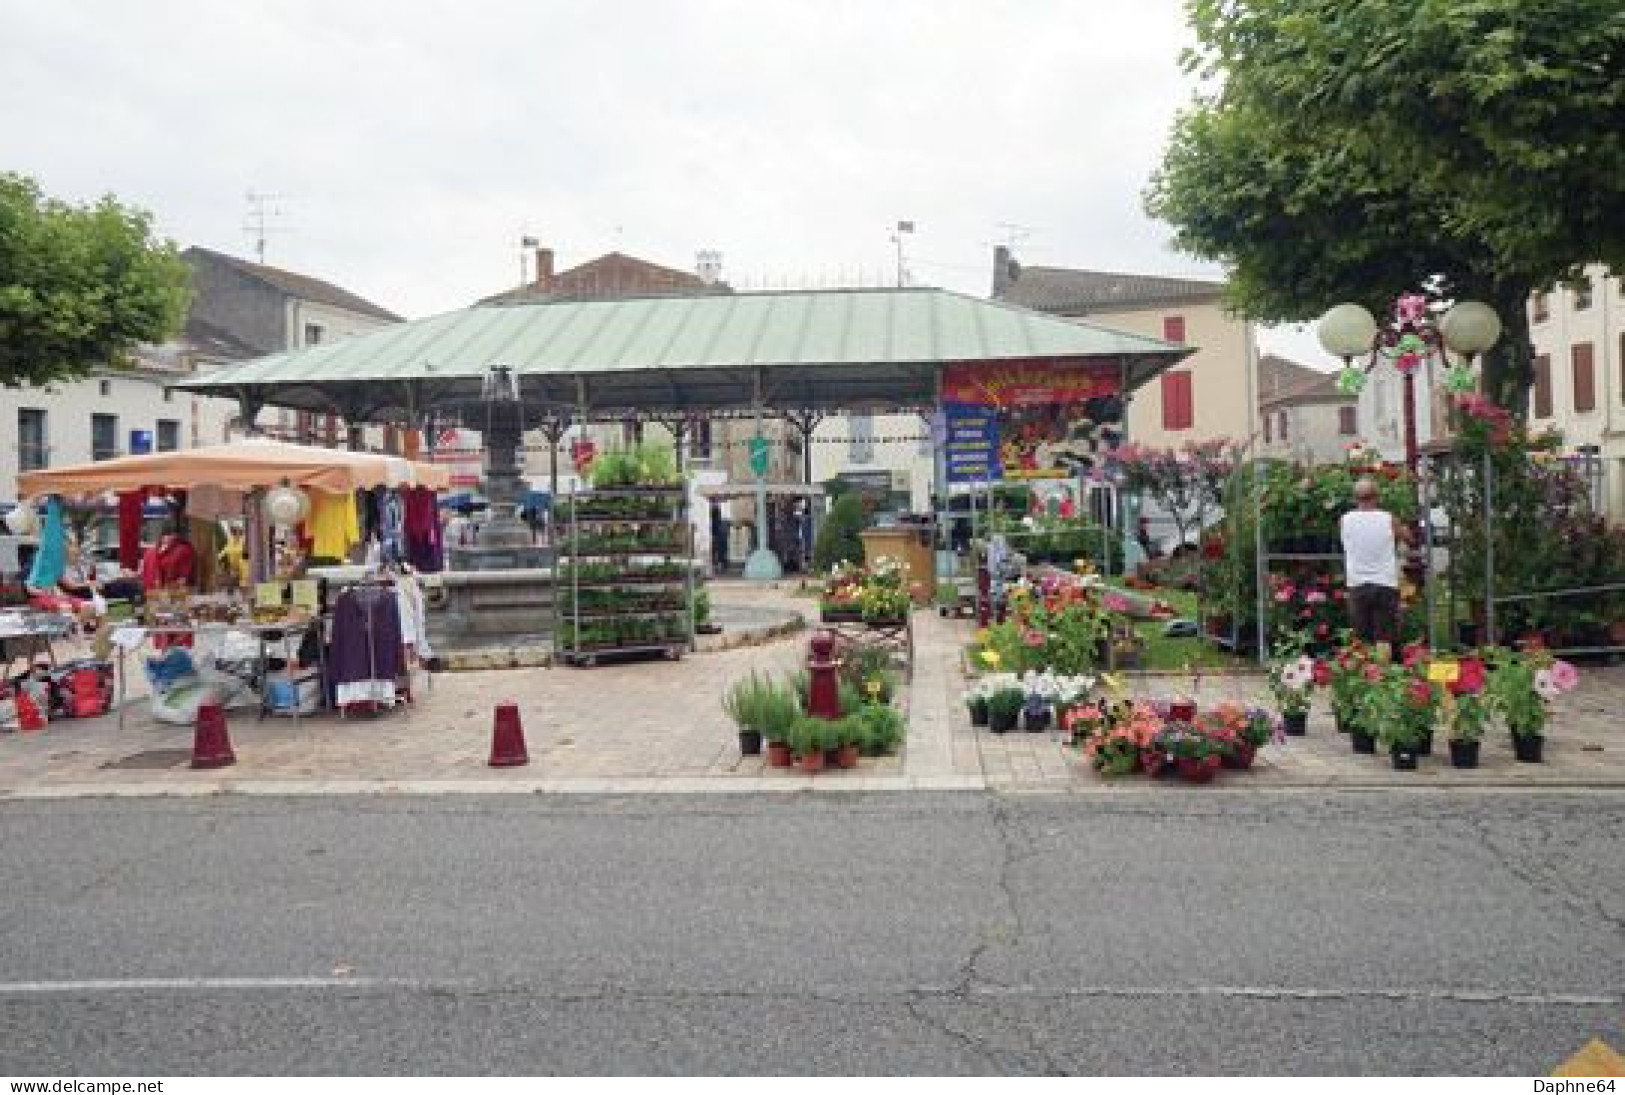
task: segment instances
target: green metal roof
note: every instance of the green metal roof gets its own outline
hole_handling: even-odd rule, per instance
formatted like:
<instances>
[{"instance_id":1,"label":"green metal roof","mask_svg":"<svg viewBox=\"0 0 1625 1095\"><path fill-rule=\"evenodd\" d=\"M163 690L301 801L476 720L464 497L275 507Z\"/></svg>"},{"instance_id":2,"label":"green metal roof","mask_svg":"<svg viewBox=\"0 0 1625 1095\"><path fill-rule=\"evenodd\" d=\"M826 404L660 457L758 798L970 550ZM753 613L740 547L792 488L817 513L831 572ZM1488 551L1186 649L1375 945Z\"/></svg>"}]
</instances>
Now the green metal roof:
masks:
<instances>
[{"instance_id":1,"label":"green metal roof","mask_svg":"<svg viewBox=\"0 0 1625 1095\"><path fill-rule=\"evenodd\" d=\"M1121 359L1132 388L1191 352L1190 348L937 289L866 289L747 293L482 306L383 328L336 343L257 359L185 382L189 388L252 396L272 404L317 409L348 401L382 405L359 394L369 389L408 392L420 410L439 400L472 397L490 365L505 364L520 374L527 402L573 407L583 384L592 408L719 410L749 406L758 369L771 406L816 408L882 402L908 406L932 403L937 366L953 362L1057 358Z\"/></svg>"}]
</instances>

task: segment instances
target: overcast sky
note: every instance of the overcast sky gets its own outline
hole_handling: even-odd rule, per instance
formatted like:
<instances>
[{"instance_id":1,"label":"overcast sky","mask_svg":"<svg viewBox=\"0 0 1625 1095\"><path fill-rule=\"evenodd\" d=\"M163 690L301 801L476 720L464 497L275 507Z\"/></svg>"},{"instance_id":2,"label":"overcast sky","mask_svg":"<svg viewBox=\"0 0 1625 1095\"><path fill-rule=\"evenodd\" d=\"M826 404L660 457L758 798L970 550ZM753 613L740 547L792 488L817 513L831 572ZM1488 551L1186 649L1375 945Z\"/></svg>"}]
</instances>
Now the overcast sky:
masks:
<instances>
[{"instance_id":1,"label":"overcast sky","mask_svg":"<svg viewBox=\"0 0 1625 1095\"><path fill-rule=\"evenodd\" d=\"M335 282L409 318L448 311L519 283L522 236L555 248L561 268L616 250L687 270L704 248L722 252L725 278L738 288L892 283L896 273L895 224L915 222L903 245L914 282L988 295L993 245L1008 241L1024 263L1207 278L1222 272L1171 250L1167 228L1144 215L1140 198L1176 111L1193 93L1177 57L1190 40L1180 0L802 0L650 0L183 2L0 0L0 168L30 174L53 196L82 201L107 193L150 210L162 235L252 258L249 192L272 195L266 261ZM1264 345L1320 365L1308 339L1265 335Z\"/></svg>"}]
</instances>

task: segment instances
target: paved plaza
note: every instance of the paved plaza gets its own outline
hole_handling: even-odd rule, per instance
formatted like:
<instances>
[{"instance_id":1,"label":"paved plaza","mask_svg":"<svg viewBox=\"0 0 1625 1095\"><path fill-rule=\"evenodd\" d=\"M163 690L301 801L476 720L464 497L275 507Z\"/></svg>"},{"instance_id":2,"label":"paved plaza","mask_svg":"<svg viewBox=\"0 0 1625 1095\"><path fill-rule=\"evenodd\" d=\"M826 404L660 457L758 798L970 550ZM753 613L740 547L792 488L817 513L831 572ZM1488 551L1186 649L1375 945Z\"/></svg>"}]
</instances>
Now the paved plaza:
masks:
<instances>
[{"instance_id":1,"label":"paved plaza","mask_svg":"<svg viewBox=\"0 0 1625 1095\"><path fill-rule=\"evenodd\" d=\"M573 668L527 668L419 675L414 704L374 717L257 718L253 712L233 711L229 724L237 764L218 770L190 770L191 728L155 722L133 678L122 716L57 721L36 734L0 733L0 796L15 798L121 794L314 793L359 791L618 792L940 790L1201 794L1257 789L1366 788L1625 787L1625 667L1585 668L1581 686L1561 702L1546 744L1545 764L1516 763L1504 733L1487 736L1479 770L1452 770L1442 747L1415 772L1394 772L1385 757L1355 756L1322 708L1312 715L1308 735L1264 748L1251 772L1228 772L1204 789L1141 778L1102 780L1054 733L994 735L970 726L960 695L965 683L962 656L973 626L923 611L915 614L916 664L904 696L911 727L899 756L864 760L859 769L810 774L767 767L759 757L740 757L735 729L721 711L720 696L731 681L752 670L791 671L805 658L805 632L665 661ZM530 763L520 768L489 768L493 706L511 699L521 710ZM717 603L816 617L816 602L791 590L720 582L711 586ZM1260 699L1264 680L1254 673L1204 677L1198 698L1203 704ZM1190 690L1190 678L1125 674L1126 687L1137 694L1158 695Z\"/></svg>"}]
</instances>

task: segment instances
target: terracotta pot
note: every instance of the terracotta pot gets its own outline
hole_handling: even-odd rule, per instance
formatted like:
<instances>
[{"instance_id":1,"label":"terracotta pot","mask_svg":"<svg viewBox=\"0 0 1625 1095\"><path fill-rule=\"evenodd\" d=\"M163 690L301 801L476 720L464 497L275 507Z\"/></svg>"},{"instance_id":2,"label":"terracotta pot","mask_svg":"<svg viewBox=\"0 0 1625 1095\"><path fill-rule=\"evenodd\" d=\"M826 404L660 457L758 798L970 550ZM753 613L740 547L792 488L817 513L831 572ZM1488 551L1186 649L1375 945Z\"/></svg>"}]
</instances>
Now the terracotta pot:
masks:
<instances>
[{"instance_id":1,"label":"terracotta pot","mask_svg":"<svg viewBox=\"0 0 1625 1095\"><path fill-rule=\"evenodd\" d=\"M770 767L786 768L792 765L792 753L787 743L783 742L769 741L767 745L767 753L768 763Z\"/></svg>"},{"instance_id":2,"label":"terracotta pot","mask_svg":"<svg viewBox=\"0 0 1625 1095\"><path fill-rule=\"evenodd\" d=\"M1252 768L1256 755L1256 746L1243 740L1239 740L1234 743L1232 752L1222 757L1222 767L1232 770L1244 770Z\"/></svg>"},{"instance_id":3,"label":"terracotta pot","mask_svg":"<svg viewBox=\"0 0 1625 1095\"><path fill-rule=\"evenodd\" d=\"M858 767L860 756L860 747L856 744L843 744L835 752L835 766L842 769L850 769Z\"/></svg>"},{"instance_id":4,"label":"terracotta pot","mask_svg":"<svg viewBox=\"0 0 1625 1095\"><path fill-rule=\"evenodd\" d=\"M822 771L825 767L826 758L823 750L813 750L800 756L800 766L804 771L813 772Z\"/></svg>"},{"instance_id":5,"label":"terracotta pot","mask_svg":"<svg viewBox=\"0 0 1625 1095\"><path fill-rule=\"evenodd\" d=\"M1189 701L1171 702L1169 709L1169 716L1170 720L1189 722L1195 719L1197 711L1197 703Z\"/></svg>"}]
</instances>

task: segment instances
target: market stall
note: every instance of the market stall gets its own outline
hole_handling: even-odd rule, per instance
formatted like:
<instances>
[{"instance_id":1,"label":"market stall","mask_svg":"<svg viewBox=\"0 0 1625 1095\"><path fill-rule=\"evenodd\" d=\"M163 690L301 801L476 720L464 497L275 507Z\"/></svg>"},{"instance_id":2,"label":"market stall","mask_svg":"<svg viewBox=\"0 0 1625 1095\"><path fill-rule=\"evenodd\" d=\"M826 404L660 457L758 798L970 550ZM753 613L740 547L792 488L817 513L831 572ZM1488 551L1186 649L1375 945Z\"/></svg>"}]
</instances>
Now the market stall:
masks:
<instances>
[{"instance_id":1,"label":"market stall","mask_svg":"<svg viewBox=\"0 0 1625 1095\"><path fill-rule=\"evenodd\" d=\"M249 682L265 708L308 710L307 692L331 699L343 710L375 710L410 692L398 684L414 658L426 653L416 572L441 569L441 547L434 491L450 485L445 469L395 457L249 439L235 444L123 458L22 474L18 486L24 498L83 498L119 494L121 565L142 577L146 596L139 615L116 631L118 649L190 647L199 636L237 631L256 647ZM174 531L153 545L139 544L141 504L149 493L165 493L177 500ZM369 579L339 588L302 576L305 560L368 562ZM156 694L183 685L211 684L204 659L171 658L153 681ZM265 643L308 634L314 639L270 658ZM230 528L222 542L191 543L220 528ZM273 683L267 669L287 675Z\"/></svg>"}]
</instances>

